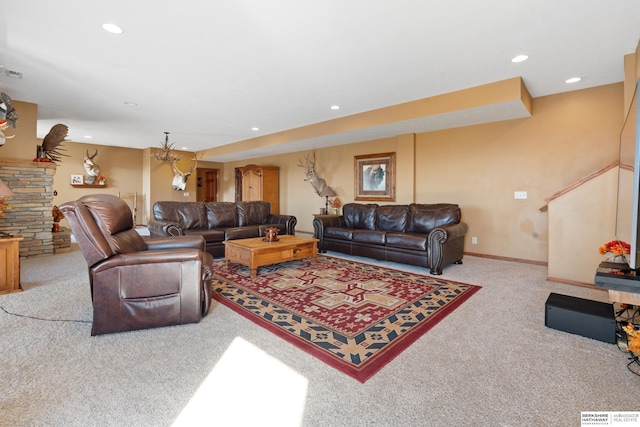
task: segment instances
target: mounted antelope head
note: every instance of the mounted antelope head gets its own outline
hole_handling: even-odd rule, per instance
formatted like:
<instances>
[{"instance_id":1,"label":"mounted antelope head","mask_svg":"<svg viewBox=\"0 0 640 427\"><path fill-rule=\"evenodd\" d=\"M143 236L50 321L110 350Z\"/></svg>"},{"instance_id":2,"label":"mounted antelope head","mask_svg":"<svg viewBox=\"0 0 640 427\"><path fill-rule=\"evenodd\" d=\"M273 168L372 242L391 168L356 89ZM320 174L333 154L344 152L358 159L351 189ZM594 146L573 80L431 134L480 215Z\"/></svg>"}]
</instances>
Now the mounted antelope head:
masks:
<instances>
[{"instance_id":1,"label":"mounted antelope head","mask_svg":"<svg viewBox=\"0 0 640 427\"><path fill-rule=\"evenodd\" d=\"M91 184L96 180L94 179L100 175L100 170L98 165L94 163L93 159L98 155L98 151L96 148L94 155L89 155L88 149L84 157L83 164L88 176L87 183Z\"/></svg>"},{"instance_id":2,"label":"mounted antelope head","mask_svg":"<svg viewBox=\"0 0 640 427\"><path fill-rule=\"evenodd\" d=\"M302 161L299 160L298 166L304 168L305 172L305 176L304 180L309 182L319 196L326 185L325 180L318 177L315 171L315 149L312 153L312 157L310 160L309 155L305 155L305 164L302 164Z\"/></svg>"},{"instance_id":3,"label":"mounted antelope head","mask_svg":"<svg viewBox=\"0 0 640 427\"><path fill-rule=\"evenodd\" d=\"M176 162L172 162L171 164L174 175L172 183L172 189L181 191L185 190L187 181L189 176L193 173L197 166L197 157L194 155L195 164L191 166L189 170L185 172L180 171L176 165Z\"/></svg>"}]
</instances>

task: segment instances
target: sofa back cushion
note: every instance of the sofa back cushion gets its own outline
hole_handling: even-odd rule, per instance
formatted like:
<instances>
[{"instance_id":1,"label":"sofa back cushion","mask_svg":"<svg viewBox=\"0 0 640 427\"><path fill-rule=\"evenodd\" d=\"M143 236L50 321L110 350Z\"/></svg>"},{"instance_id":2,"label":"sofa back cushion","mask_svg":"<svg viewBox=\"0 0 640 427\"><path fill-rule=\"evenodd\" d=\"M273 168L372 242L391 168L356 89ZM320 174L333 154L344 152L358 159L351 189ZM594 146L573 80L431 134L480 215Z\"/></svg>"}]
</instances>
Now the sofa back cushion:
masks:
<instances>
[{"instance_id":1,"label":"sofa back cushion","mask_svg":"<svg viewBox=\"0 0 640 427\"><path fill-rule=\"evenodd\" d=\"M155 220L163 220L177 223L182 229L208 229L207 217L203 203L197 202L185 202L163 201L157 201L153 207L153 212Z\"/></svg>"},{"instance_id":2,"label":"sofa back cushion","mask_svg":"<svg viewBox=\"0 0 640 427\"><path fill-rule=\"evenodd\" d=\"M376 213L376 229L381 231L404 232L406 231L409 220L409 205L384 205L378 207Z\"/></svg>"},{"instance_id":3,"label":"sofa back cushion","mask_svg":"<svg viewBox=\"0 0 640 427\"><path fill-rule=\"evenodd\" d=\"M266 224L270 213L270 206L269 202L263 201L246 201L244 202L237 202L238 225L241 226Z\"/></svg>"},{"instance_id":4,"label":"sofa back cushion","mask_svg":"<svg viewBox=\"0 0 640 427\"><path fill-rule=\"evenodd\" d=\"M370 204L348 203L343 206L343 216L348 228L359 229L375 230L376 222L376 211L379 205L375 204Z\"/></svg>"},{"instance_id":5,"label":"sofa back cushion","mask_svg":"<svg viewBox=\"0 0 640 427\"><path fill-rule=\"evenodd\" d=\"M211 202L205 203L206 215L207 213L208 228L213 229L233 227L237 226L237 214L236 203L232 202Z\"/></svg>"},{"instance_id":6,"label":"sofa back cushion","mask_svg":"<svg viewBox=\"0 0 640 427\"><path fill-rule=\"evenodd\" d=\"M437 227L447 225L460 223L461 217L461 212L458 204L439 203L441 204L409 204L410 210L411 223L408 231L420 233L427 233Z\"/></svg>"}]
</instances>

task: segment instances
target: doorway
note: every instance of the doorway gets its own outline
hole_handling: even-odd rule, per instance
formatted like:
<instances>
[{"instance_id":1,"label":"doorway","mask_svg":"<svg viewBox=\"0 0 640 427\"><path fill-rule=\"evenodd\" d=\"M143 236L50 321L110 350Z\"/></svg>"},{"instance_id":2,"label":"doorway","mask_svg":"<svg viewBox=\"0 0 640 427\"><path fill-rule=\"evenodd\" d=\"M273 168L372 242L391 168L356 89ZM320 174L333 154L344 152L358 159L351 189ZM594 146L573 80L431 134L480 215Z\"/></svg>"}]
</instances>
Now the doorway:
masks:
<instances>
[{"instance_id":1,"label":"doorway","mask_svg":"<svg viewBox=\"0 0 640 427\"><path fill-rule=\"evenodd\" d=\"M206 203L209 202L214 202L218 201L219 195L219 187L218 183L219 177L219 169L197 169L197 201Z\"/></svg>"}]
</instances>

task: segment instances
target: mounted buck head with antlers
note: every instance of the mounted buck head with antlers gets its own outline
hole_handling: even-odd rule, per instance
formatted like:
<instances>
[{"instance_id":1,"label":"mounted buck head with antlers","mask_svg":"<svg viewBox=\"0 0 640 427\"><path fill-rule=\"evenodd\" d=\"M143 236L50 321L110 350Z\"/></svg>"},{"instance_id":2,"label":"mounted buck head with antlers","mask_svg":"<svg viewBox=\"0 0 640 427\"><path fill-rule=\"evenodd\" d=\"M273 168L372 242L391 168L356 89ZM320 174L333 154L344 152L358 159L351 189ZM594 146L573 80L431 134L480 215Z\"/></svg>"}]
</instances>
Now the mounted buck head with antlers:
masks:
<instances>
[{"instance_id":1,"label":"mounted buck head with antlers","mask_svg":"<svg viewBox=\"0 0 640 427\"><path fill-rule=\"evenodd\" d=\"M172 183L172 187L174 190L185 191L186 185L188 178L193 172L197 166L197 158L194 154L193 160L195 160L195 164L191 166L189 170L185 172L180 171L176 165L175 161L171 163L172 168L174 175Z\"/></svg>"},{"instance_id":2,"label":"mounted buck head with antlers","mask_svg":"<svg viewBox=\"0 0 640 427\"><path fill-rule=\"evenodd\" d=\"M87 179L85 180L87 184L93 184L98 176L100 175L100 170L98 165L94 163L93 159L98 155L98 151L96 148L94 155L90 155L87 149L86 153L83 158L83 163L85 170L87 173Z\"/></svg>"},{"instance_id":3,"label":"mounted buck head with antlers","mask_svg":"<svg viewBox=\"0 0 640 427\"><path fill-rule=\"evenodd\" d=\"M315 171L315 149L312 153L312 159L309 159L309 155L305 155L305 164L302 164L302 161L299 160L298 166L304 168L305 172L305 176L304 180L309 182L319 196L326 185L326 181L318 177Z\"/></svg>"}]
</instances>

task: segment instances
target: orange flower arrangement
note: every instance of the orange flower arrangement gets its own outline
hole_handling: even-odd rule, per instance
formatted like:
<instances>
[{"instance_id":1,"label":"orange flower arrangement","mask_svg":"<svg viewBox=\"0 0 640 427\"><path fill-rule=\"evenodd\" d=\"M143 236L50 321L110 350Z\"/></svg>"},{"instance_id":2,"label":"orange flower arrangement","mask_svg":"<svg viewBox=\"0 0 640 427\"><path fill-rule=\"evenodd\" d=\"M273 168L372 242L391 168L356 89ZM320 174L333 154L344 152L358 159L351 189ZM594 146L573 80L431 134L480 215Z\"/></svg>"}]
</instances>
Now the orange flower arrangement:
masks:
<instances>
[{"instance_id":1,"label":"orange flower arrangement","mask_svg":"<svg viewBox=\"0 0 640 427\"><path fill-rule=\"evenodd\" d=\"M628 243L618 240L613 240L599 247L599 254L604 255L607 253L618 255L630 254L630 246Z\"/></svg>"},{"instance_id":2,"label":"orange flower arrangement","mask_svg":"<svg viewBox=\"0 0 640 427\"><path fill-rule=\"evenodd\" d=\"M633 323L627 323L623 328L627 335L627 349L635 356L640 356L640 331L635 329Z\"/></svg>"},{"instance_id":3,"label":"orange flower arrangement","mask_svg":"<svg viewBox=\"0 0 640 427\"><path fill-rule=\"evenodd\" d=\"M8 200L6 199L0 199L0 217L5 217L5 213L3 212L11 210L11 206L7 205L5 205L5 202Z\"/></svg>"},{"instance_id":4,"label":"orange flower arrangement","mask_svg":"<svg viewBox=\"0 0 640 427\"><path fill-rule=\"evenodd\" d=\"M56 223L60 222L63 218L64 220L64 215L60 209L59 210L58 206L53 206L52 211L53 221Z\"/></svg>"}]
</instances>

